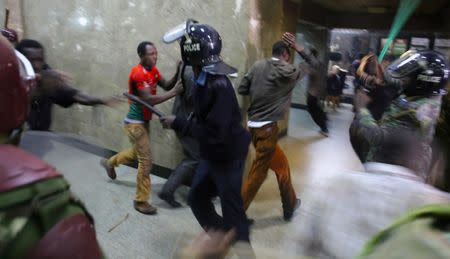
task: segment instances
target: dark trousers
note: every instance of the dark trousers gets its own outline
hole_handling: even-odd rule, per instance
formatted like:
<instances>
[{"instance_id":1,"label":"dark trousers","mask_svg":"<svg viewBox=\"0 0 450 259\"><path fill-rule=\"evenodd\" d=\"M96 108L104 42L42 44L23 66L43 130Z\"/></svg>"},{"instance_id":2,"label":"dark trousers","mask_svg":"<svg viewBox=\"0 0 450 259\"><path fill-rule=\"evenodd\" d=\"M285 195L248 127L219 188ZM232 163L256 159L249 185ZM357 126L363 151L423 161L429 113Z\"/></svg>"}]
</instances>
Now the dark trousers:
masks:
<instances>
[{"instance_id":1,"label":"dark trousers","mask_svg":"<svg viewBox=\"0 0 450 259\"><path fill-rule=\"evenodd\" d=\"M318 98L308 93L307 96L307 105L308 111L310 114L313 120L321 129L321 130L326 131L328 130L327 125L327 116L325 112L323 110L319 102Z\"/></svg>"},{"instance_id":2,"label":"dark trousers","mask_svg":"<svg viewBox=\"0 0 450 259\"><path fill-rule=\"evenodd\" d=\"M164 185L161 192L166 195L173 195L176 190L184 183L191 183L198 166L200 158L199 149L197 140L189 136L178 136L181 144L183 148L183 152L185 157L177 166L171 174Z\"/></svg>"},{"instance_id":3,"label":"dark trousers","mask_svg":"<svg viewBox=\"0 0 450 259\"><path fill-rule=\"evenodd\" d=\"M203 228L207 228L218 229L226 231L232 228L235 228L237 235L236 239L249 242L249 224L245 212L241 195L241 189L245 159L223 162L217 162L206 160L201 160L195 173L189 196L189 202L194 215ZM218 215L212 202L212 198L217 195L220 199L222 211L222 216Z\"/></svg>"},{"instance_id":4,"label":"dark trousers","mask_svg":"<svg viewBox=\"0 0 450 259\"><path fill-rule=\"evenodd\" d=\"M184 159L180 163L170 175L163 187L161 192L168 195L173 195L176 190L184 183L192 179L197 168L199 161L195 159L189 157Z\"/></svg>"}]
</instances>

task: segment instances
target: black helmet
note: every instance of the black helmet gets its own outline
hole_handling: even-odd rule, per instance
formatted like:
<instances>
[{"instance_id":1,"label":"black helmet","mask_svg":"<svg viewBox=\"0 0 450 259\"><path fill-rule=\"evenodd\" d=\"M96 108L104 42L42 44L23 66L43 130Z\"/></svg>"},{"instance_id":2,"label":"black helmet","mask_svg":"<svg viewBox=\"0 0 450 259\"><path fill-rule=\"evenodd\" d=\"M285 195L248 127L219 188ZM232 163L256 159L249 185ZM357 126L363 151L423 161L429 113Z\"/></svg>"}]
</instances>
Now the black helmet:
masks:
<instances>
[{"instance_id":1,"label":"black helmet","mask_svg":"<svg viewBox=\"0 0 450 259\"><path fill-rule=\"evenodd\" d=\"M391 83L396 82L401 85L403 91L407 96L436 95L446 94L444 89L449 76L449 69L444 56L438 52L430 50L424 50L422 51L408 51L398 59L388 66L385 73L386 80Z\"/></svg>"},{"instance_id":2,"label":"black helmet","mask_svg":"<svg viewBox=\"0 0 450 259\"><path fill-rule=\"evenodd\" d=\"M223 61L221 56L222 42L220 35L214 28L206 24L200 24L193 20L188 20L185 24L185 26L181 25L170 31L163 37L163 41L167 43L180 39L181 54L183 61L186 65L197 66L201 66L205 72L208 72L214 74L220 74L229 75L237 72L237 69L230 66Z\"/></svg>"}]
</instances>

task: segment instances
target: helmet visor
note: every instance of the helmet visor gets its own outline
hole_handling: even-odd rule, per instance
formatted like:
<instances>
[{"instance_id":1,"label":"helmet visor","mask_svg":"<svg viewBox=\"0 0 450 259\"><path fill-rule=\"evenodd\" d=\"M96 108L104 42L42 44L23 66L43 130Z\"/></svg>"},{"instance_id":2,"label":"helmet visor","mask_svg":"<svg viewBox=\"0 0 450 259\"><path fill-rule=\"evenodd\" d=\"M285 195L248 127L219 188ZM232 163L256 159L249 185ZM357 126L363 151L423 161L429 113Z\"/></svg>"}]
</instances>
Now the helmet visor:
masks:
<instances>
[{"instance_id":1,"label":"helmet visor","mask_svg":"<svg viewBox=\"0 0 450 259\"><path fill-rule=\"evenodd\" d=\"M16 50L15 49L15 53L17 57L19 65L19 69L21 78L23 79L25 83L26 91L28 92L34 88L36 83L36 75L30 62L25 56Z\"/></svg>"},{"instance_id":2,"label":"helmet visor","mask_svg":"<svg viewBox=\"0 0 450 259\"><path fill-rule=\"evenodd\" d=\"M163 42L167 44L174 42L180 39L188 33L188 29L192 23L197 23L197 21L190 19L187 20L187 21L174 27L164 34L163 38Z\"/></svg>"},{"instance_id":3,"label":"helmet visor","mask_svg":"<svg viewBox=\"0 0 450 259\"><path fill-rule=\"evenodd\" d=\"M427 60L422 60L422 55L418 53L411 52L401 57L388 66L388 71L390 75L391 76L398 79L407 77L422 67L422 62L426 62L423 65L425 68Z\"/></svg>"}]
</instances>

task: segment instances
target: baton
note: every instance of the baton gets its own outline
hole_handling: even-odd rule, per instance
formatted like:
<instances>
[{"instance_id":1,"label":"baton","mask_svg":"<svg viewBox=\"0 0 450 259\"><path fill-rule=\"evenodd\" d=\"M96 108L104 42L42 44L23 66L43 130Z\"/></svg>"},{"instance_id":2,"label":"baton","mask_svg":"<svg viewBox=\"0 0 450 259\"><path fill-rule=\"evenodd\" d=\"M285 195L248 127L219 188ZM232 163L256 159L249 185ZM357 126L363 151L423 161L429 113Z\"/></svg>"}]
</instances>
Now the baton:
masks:
<instances>
[{"instance_id":1,"label":"baton","mask_svg":"<svg viewBox=\"0 0 450 259\"><path fill-rule=\"evenodd\" d=\"M161 111L157 109L153 106L142 100L138 97L132 94L126 93L126 92L122 94L127 97L129 99L133 101L141 104L148 108L150 110L159 117L161 117L165 116Z\"/></svg>"}]
</instances>

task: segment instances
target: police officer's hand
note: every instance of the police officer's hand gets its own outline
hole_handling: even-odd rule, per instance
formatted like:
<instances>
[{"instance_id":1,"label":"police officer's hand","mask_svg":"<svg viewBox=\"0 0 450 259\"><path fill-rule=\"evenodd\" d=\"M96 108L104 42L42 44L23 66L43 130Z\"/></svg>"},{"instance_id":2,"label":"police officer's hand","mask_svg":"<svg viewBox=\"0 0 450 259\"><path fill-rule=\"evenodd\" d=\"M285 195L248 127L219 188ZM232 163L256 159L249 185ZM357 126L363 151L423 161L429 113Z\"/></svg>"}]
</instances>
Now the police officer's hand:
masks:
<instances>
[{"instance_id":1,"label":"police officer's hand","mask_svg":"<svg viewBox=\"0 0 450 259\"><path fill-rule=\"evenodd\" d=\"M361 109L367 107L367 106L372 100L365 91L361 90L358 90L354 98L354 106L356 111L359 112L360 110Z\"/></svg>"},{"instance_id":2,"label":"police officer's hand","mask_svg":"<svg viewBox=\"0 0 450 259\"><path fill-rule=\"evenodd\" d=\"M160 117L160 122L162 125L164 129L170 129L176 117L175 115L165 115L167 116Z\"/></svg>"}]
</instances>

